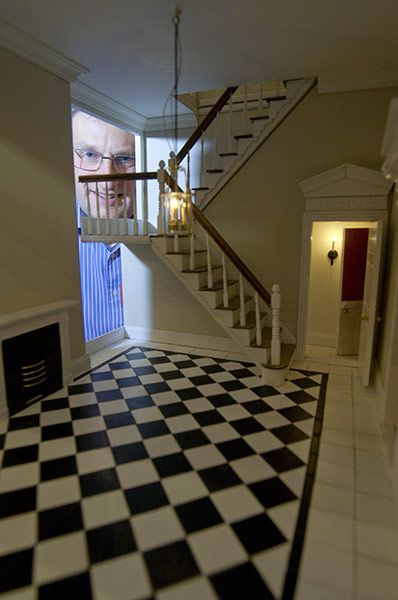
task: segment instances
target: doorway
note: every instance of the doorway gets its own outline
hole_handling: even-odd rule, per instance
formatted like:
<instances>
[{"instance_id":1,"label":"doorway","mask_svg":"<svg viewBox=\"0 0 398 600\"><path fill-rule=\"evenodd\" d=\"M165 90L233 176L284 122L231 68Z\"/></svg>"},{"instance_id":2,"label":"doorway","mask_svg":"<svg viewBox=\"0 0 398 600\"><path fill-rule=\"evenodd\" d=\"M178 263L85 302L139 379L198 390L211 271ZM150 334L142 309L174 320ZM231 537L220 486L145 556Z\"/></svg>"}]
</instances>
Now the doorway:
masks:
<instances>
[{"instance_id":1,"label":"doorway","mask_svg":"<svg viewBox=\"0 0 398 600\"><path fill-rule=\"evenodd\" d=\"M365 274L368 231L375 223L367 221L313 221L311 233L311 248L307 313L307 324L305 340L305 358L332 363L357 366Z\"/></svg>"}]
</instances>

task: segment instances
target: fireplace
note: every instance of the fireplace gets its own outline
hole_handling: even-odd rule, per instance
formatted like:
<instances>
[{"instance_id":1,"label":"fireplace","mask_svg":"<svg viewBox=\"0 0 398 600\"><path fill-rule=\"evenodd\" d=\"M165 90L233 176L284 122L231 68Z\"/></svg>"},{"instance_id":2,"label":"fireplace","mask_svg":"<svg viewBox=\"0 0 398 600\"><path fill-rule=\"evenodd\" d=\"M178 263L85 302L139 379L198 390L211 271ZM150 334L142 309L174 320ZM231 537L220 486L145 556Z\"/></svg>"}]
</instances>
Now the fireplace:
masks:
<instances>
[{"instance_id":1,"label":"fireplace","mask_svg":"<svg viewBox=\"0 0 398 600\"><path fill-rule=\"evenodd\" d=\"M79 303L75 301L59 301L53 303L6 315L0 316L0 417L7 413L12 416L36 401L49 395L70 383L72 379L70 361L68 315L68 311Z\"/></svg>"}]
</instances>

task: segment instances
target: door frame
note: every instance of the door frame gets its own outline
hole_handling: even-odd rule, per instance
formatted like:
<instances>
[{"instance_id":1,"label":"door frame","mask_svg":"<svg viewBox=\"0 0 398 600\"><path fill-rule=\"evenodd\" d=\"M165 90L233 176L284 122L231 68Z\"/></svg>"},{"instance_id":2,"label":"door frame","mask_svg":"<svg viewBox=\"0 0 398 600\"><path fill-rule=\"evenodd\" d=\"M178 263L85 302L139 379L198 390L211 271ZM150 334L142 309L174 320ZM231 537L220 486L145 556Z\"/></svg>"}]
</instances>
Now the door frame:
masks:
<instances>
[{"instance_id":1,"label":"door frame","mask_svg":"<svg viewBox=\"0 0 398 600\"><path fill-rule=\"evenodd\" d=\"M308 308L310 277L311 253L311 237L313 222L344 221L350 222L377 221L380 225L385 241L388 218L388 214L386 210L347 210L340 208L335 210L319 211L305 211L303 218L303 229L300 272L300 287L299 298L296 358L300 361L304 360L308 318ZM383 270L384 258L383 247L380 269Z\"/></svg>"}]
</instances>

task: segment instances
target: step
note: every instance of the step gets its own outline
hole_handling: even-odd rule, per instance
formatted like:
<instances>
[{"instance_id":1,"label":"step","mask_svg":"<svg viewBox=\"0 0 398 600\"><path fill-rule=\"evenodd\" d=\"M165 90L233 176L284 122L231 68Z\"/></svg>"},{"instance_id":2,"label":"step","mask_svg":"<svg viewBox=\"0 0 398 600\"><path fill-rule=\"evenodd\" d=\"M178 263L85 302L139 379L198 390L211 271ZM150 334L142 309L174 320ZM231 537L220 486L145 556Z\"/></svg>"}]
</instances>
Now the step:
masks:
<instances>
[{"instance_id":1,"label":"step","mask_svg":"<svg viewBox=\"0 0 398 600\"><path fill-rule=\"evenodd\" d=\"M215 309L222 303L223 299L223 283L221 278L222 276L222 269L220 266L220 278L214 278L213 286L211 289L207 287L207 274L206 277L206 282L198 289L198 293L200 293L206 302L210 307ZM239 285L238 281L232 280L227 280L228 292L228 296L232 298L239 293Z\"/></svg>"},{"instance_id":2,"label":"step","mask_svg":"<svg viewBox=\"0 0 398 600\"><path fill-rule=\"evenodd\" d=\"M219 155L222 161L223 169L226 172L230 171L229 170L236 161L240 155L236 152L231 152L229 153L222 153Z\"/></svg>"},{"instance_id":3,"label":"step","mask_svg":"<svg viewBox=\"0 0 398 600\"><path fill-rule=\"evenodd\" d=\"M165 254L170 262L171 262L177 271L186 271L190 270L190 252L188 249L187 251L176 253L172 252L168 252ZM195 250L194 255L195 263L195 268L205 266L207 263L207 253L205 249L201 250Z\"/></svg>"},{"instance_id":4,"label":"step","mask_svg":"<svg viewBox=\"0 0 398 600\"><path fill-rule=\"evenodd\" d=\"M240 298L238 294L229 299L228 307L224 307L223 302L220 303L220 305L216 306L217 315L217 319L221 319L225 325L232 328L235 323L240 319ZM244 300L245 314L253 310L254 304L254 299L251 295L246 295Z\"/></svg>"},{"instance_id":5,"label":"step","mask_svg":"<svg viewBox=\"0 0 398 600\"><path fill-rule=\"evenodd\" d=\"M272 98L270 104L269 113L270 119L272 119L276 117L276 116L282 108L284 106L285 106L288 101L285 97L275 97L277 98Z\"/></svg>"},{"instance_id":6,"label":"step","mask_svg":"<svg viewBox=\"0 0 398 600\"><path fill-rule=\"evenodd\" d=\"M207 288L207 266L203 267L199 267L192 271L188 269L184 271L181 271L181 273L188 282L190 286L194 289L198 291L203 291L204 288ZM222 276L222 265L212 266L213 281L221 280Z\"/></svg>"},{"instance_id":7,"label":"step","mask_svg":"<svg viewBox=\"0 0 398 600\"><path fill-rule=\"evenodd\" d=\"M158 235L156 236L151 236L151 241L162 254L173 253L174 251L174 235ZM190 245L190 236L186 235L178 235L178 241L179 251L189 251Z\"/></svg>"},{"instance_id":8,"label":"step","mask_svg":"<svg viewBox=\"0 0 398 600\"><path fill-rule=\"evenodd\" d=\"M246 315L246 322L245 326L241 326L239 322L235 323L232 328L234 332L241 341L241 342L247 346L250 346L253 340L255 341L256 335L256 322L255 311L253 310ZM267 320L268 314L264 312L260 312L260 324L262 329L264 328Z\"/></svg>"}]
</instances>

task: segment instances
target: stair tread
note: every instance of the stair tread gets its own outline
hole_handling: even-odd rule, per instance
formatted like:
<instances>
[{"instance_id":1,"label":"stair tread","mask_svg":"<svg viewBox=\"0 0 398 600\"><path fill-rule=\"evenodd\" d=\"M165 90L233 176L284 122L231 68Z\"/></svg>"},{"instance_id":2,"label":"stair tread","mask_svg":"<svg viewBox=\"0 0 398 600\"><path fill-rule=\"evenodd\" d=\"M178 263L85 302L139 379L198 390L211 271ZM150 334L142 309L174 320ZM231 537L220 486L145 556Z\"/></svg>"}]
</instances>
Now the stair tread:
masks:
<instances>
[{"instance_id":1,"label":"stair tread","mask_svg":"<svg viewBox=\"0 0 398 600\"><path fill-rule=\"evenodd\" d=\"M187 269L189 270L180 271L183 273L198 273L207 272L207 266L200 266L202 267L197 267L193 270ZM221 268L221 265L214 265L216 266L212 266L211 271Z\"/></svg>"},{"instance_id":2,"label":"stair tread","mask_svg":"<svg viewBox=\"0 0 398 600\"><path fill-rule=\"evenodd\" d=\"M239 322L235 323L233 327L233 329L240 329L242 330L251 329L256 326L256 318L255 311L250 311L246 316L246 324L245 326L241 326ZM266 316L266 312L260 312L260 319L261 319Z\"/></svg>"},{"instance_id":3,"label":"stair tread","mask_svg":"<svg viewBox=\"0 0 398 600\"><path fill-rule=\"evenodd\" d=\"M263 363L263 366L269 369L279 370L288 367L292 357L294 351L296 347L296 344L291 344L281 343L281 356L279 365L271 365L271 358L266 362L268 363Z\"/></svg>"},{"instance_id":4,"label":"stair tread","mask_svg":"<svg viewBox=\"0 0 398 600\"><path fill-rule=\"evenodd\" d=\"M210 288L207 286L200 287L198 291L218 291L223 289L223 283L222 279L217 281L213 282L213 286L214 287ZM235 280L228 280L227 282L227 286L230 286L235 284L239 282Z\"/></svg>"},{"instance_id":5,"label":"stair tread","mask_svg":"<svg viewBox=\"0 0 398 600\"><path fill-rule=\"evenodd\" d=\"M190 255L190 250L183 250L178 252L170 251L166 253L166 256L172 255L176 256L181 255L187 256L185 255ZM207 251L206 249L199 249L194 251L195 254L208 252Z\"/></svg>"},{"instance_id":6,"label":"stair tread","mask_svg":"<svg viewBox=\"0 0 398 600\"><path fill-rule=\"evenodd\" d=\"M216 310L227 310L231 311L235 310L240 307L240 296L237 295L232 298L229 299L229 302L228 307L224 307L223 304L216 306ZM250 300L253 297L248 295L244 297L244 301L245 303Z\"/></svg>"}]
</instances>

